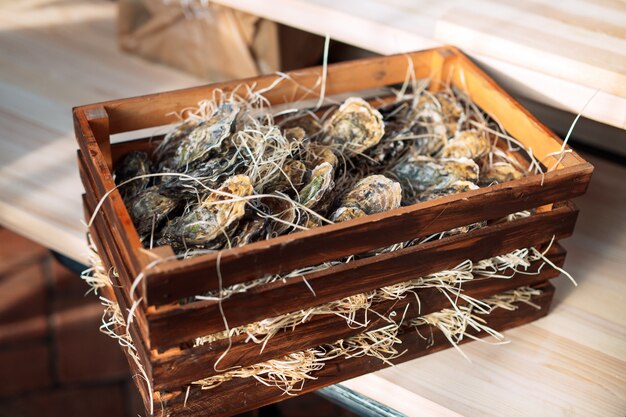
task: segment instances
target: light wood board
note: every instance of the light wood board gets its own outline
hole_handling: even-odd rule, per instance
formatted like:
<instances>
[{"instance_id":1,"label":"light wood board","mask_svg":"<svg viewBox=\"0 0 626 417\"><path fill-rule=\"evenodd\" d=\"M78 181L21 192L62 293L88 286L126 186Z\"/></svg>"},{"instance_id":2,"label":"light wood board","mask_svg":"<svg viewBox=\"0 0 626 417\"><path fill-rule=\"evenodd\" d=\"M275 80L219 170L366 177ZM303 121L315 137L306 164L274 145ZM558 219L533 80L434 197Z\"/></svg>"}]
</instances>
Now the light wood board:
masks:
<instances>
[{"instance_id":1,"label":"light wood board","mask_svg":"<svg viewBox=\"0 0 626 417\"><path fill-rule=\"evenodd\" d=\"M71 110L73 106L105 100L198 85L204 81L161 66L152 64L117 50L115 27L116 5L107 1L84 2L77 0L58 2L43 0L0 3L0 224L72 258L86 262L85 229L82 223L81 193L82 186L79 180Z\"/></svg>"},{"instance_id":2,"label":"light wood board","mask_svg":"<svg viewBox=\"0 0 626 417\"><path fill-rule=\"evenodd\" d=\"M442 0L438 1L418 0L214 0L216 2L314 33L322 35L378 53L387 54L411 51L444 44L453 44L472 56L513 94L577 114L593 96L584 113L585 117L622 129L626 127L626 3L618 0L577 0L562 2L547 0L470 0Z\"/></svg>"}]
</instances>

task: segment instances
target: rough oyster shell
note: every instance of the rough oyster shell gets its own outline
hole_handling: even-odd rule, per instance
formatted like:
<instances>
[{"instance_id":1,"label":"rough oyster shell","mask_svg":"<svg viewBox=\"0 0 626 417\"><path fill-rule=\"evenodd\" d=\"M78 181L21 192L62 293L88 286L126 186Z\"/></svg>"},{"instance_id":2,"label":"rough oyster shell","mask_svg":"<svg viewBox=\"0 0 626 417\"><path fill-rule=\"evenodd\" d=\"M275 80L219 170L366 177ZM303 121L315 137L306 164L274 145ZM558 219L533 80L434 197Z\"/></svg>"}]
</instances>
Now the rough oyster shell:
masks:
<instances>
[{"instance_id":1,"label":"rough oyster shell","mask_svg":"<svg viewBox=\"0 0 626 417\"><path fill-rule=\"evenodd\" d=\"M466 130L457 133L453 139L451 140L444 146L439 155L442 158L462 158L477 159L487 154L491 147L488 137L482 132L474 130Z\"/></svg>"},{"instance_id":2,"label":"rough oyster shell","mask_svg":"<svg viewBox=\"0 0 626 417\"><path fill-rule=\"evenodd\" d=\"M151 173L151 162L147 153L143 152L131 151L117 164L115 172L115 180L116 184L120 184L133 178ZM134 197L147 188L151 178L137 178L119 188L119 189L125 201Z\"/></svg>"},{"instance_id":3,"label":"rough oyster shell","mask_svg":"<svg viewBox=\"0 0 626 417\"><path fill-rule=\"evenodd\" d=\"M178 170L184 169L197 161L205 159L210 152L219 148L225 139L230 136L233 127L240 109L236 104L227 103L218 107L208 120L202 122L190 130L188 134L180 140L173 157L169 164L172 167Z\"/></svg>"},{"instance_id":4,"label":"rough oyster shell","mask_svg":"<svg viewBox=\"0 0 626 417\"><path fill-rule=\"evenodd\" d=\"M294 128L298 128L303 130L305 134L304 136L309 138L315 136L322 131L323 127L316 115L309 110L303 110L282 120L279 124L285 131Z\"/></svg>"},{"instance_id":5,"label":"rough oyster shell","mask_svg":"<svg viewBox=\"0 0 626 417\"><path fill-rule=\"evenodd\" d=\"M211 158L201 164L196 168L189 170L186 174L190 177L182 177L178 176L164 177L160 185L160 192L164 195L170 196L173 198L180 198L181 195L203 193L206 191L202 185L209 188L214 189L226 179L235 175L243 173L246 167L245 161L233 146L218 157Z\"/></svg>"},{"instance_id":6,"label":"rough oyster shell","mask_svg":"<svg viewBox=\"0 0 626 417\"><path fill-rule=\"evenodd\" d=\"M153 228L157 229L162 222L173 209L177 206L177 202L173 199L167 197L159 193L158 187L154 186L144 190L133 198L130 203L129 212L138 233L142 238L150 234Z\"/></svg>"},{"instance_id":7,"label":"rough oyster shell","mask_svg":"<svg viewBox=\"0 0 626 417\"><path fill-rule=\"evenodd\" d=\"M301 160L288 159L284 164L281 171L269 182L265 188L266 189L273 192L287 192L293 190L299 191L304 184L307 171L306 165Z\"/></svg>"},{"instance_id":8,"label":"rough oyster shell","mask_svg":"<svg viewBox=\"0 0 626 417\"><path fill-rule=\"evenodd\" d=\"M522 178L525 175L511 164L507 162L496 162L490 165L486 166L480 171L480 183L486 185L497 183L502 183Z\"/></svg>"},{"instance_id":9,"label":"rough oyster shell","mask_svg":"<svg viewBox=\"0 0 626 417\"><path fill-rule=\"evenodd\" d=\"M391 210L399 207L402 199L402 190L400 184L382 175L371 175L359 181L340 201L340 207L331 215L331 220L336 221L343 221L362 216Z\"/></svg>"},{"instance_id":10,"label":"rough oyster shell","mask_svg":"<svg viewBox=\"0 0 626 417\"><path fill-rule=\"evenodd\" d=\"M282 198L278 197L274 198L272 197L262 198L262 203L270 215L279 219L279 220L269 218L269 232L274 236L280 235L289 229L296 221L296 210L293 203Z\"/></svg>"},{"instance_id":11,"label":"rough oyster shell","mask_svg":"<svg viewBox=\"0 0 626 417\"><path fill-rule=\"evenodd\" d=\"M239 226L231 239L231 243L233 247L239 247L262 239L266 231L268 225L266 219L258 218L244 220Z\"/></svg>"},{"instance_id":12,"label":"rough oyster shell","mask_svg":"<svg viewBox=\"0 0 626 417\"><path fill-rule=\"evenodd\" d=\"M154 159L159 166L160 170L170 170L174 168L174 157L176 153L176 150L183 139L187 137L192 130L198 125L197 121L192 119L188 119L177 126L170 132L166 135L164 139L154 151Z\"/></svg>"},{"instance_id":13,"label":"rough oyster shell","mask_svg":"<svg viewBox=\"0 0 626 417\"><path fill-rule=\"evenodd\" d=\"M334 174L334 168L329 162L324 162L313 169L309 183L299 192L299 202L309 209L319 205L323 199L334 186L333 176Z\"/></svg>"},{"instance_id":14,"label":"rough oyster shell","mask_svg":"<svg viewBox=\"0 0 626 417\"><path fill-rule=\"evenodd\" d=\"M415 200L416 196L430 189L444 189L457 180L477 181L479 174L479 167L473 160L465 158L453 159L445 159L438 161L433 158L420 155L415 152L412 152L393 168L392 172L400 181L403 187L405 201L408 205Z\"/></svg>"},{"instance_id":15,"label":"rough oyster shell","mask_svg":"<svg viewBox=\"0 0 626 417\"><path fill-rule=\"evenodd\" d=\"M322 163L327 162L333 166L333 168L336 168L338 164L338 159L334 152L327 146L322 145L318 143L313 142L309 143L306 149L305 161L308 166L314 168Z\"/></svg>"},{"instance_id":16,"label":"rough oyster shell","mask_svg":"<svg viewBox=\"0 0 626 417\"><path fill-rule=\"evenodd\" d=\"M459 121L463 115L463 108L461 105L459 100L450 93L445 91L441 91L434 94L439 103L447 131L447 137L454 137L457 131Z\"/></svg>"},{"instance_id":17,"label":"rough oyster shell","mask_svg":"<svg viewBox=\"0 0 626 417\"><path fill-rule=\"evenodd\" d=\"M468 181L463 180L459 180L455 181L444 188L431 190L421 194L420 199L422 201L428 201L450 195L473 190L480 189L475 183Z\"/></svg>"},{"instance_id":18,"label":"rough oyster shell","mask_svg":"<svg viewBox=\"0 0 626 417\"><path fill-rule=\"evenodd\" d=\"M324 125L324 129L327 135L324 141L341 150L345 150L350 153L360 153L367 149L376 145L380 141L384 134L385 128L382 116L378 111L370 106L365 100L355 97L351 97L346 100L337 110Z\"/></svg>"},{"instance_id":19,"label":"rough oyster shell","mask_svg":"<svg viewBox=\"0 0 626 417\"><path fill-rule=\"evenodd\" d=\"M236 198L252 195L254 191L249 178L244 175L237 175L226 180L216 192L211 193L199 204L186 214L171 222L165 228L163 234L165 240L167 241L200 246L209 243L225 232L241 218L245 215L246 200Z\"/></svg>"}]
</instances>

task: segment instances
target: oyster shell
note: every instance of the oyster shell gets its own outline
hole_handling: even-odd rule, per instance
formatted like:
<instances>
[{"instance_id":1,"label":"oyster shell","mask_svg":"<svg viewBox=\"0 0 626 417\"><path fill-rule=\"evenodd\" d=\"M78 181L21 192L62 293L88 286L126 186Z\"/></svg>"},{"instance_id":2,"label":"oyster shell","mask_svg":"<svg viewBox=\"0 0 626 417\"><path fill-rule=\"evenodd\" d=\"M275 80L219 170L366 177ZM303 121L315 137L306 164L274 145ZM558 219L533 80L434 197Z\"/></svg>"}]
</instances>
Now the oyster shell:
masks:
<instances>
[{"instance_id":1,"label":"oyster shell","mask_svg":"<svg viewBox=\"0 0 626 417\"><path fill-rule=\"evenodd\" d=\"M480 189L475 183L468 181L462 180L458 180L453 182L445 187L445 188L430 190L424 193L420 197L420 201L428 201L450 195L473 190Z\"/></svg>"},{"instance_id":2,"label":"oyster shell","mask_svg":"<svg viewBox=\"0 0 626 417\"><path fill-rule=\"evenodd\" d=\"M490 185L496 183L502 183L522 178L525 175L511 164L507 162L495 162L489 166L485 166L480 173L480 183L484 185Z\"/></svg>"},{"instance_id":3,"label":"oyster shell","mask_svg":"<svg viewBox=\"0 0 626 417\"><path fill-rule=\"evenodd\" d=\"M152 233L153 226L157 230L159 226L167 216L177 205L177 201L159 193L158 187L154 186L144 190L138 194L131 200L129 214L130 214L138 234L143 238Z\"/></svg>"},{"instance_id":4,"label":"oyster shell","mask_svg":"<svg viewBox=\"0 0 626 417\"><path fill-rule=\"evenodd\" d=\"M306 131L301 127L291 127L293 128L288 128L283 130L283 134L286 139L290 142L292 142L301 143L304 139L306 136Z\"/></svg>"},{"instance_id":5,"label":"oyster shell","mask_svg":"<svg viewBox=\"0 0 626 417\"><path fill-rule=\"evenodd\" d=\"M334 186L333 176L334 174L334 168L329 162L324 162L313 169L309 183L303 187L299 194L299 202L308 208L311 208L322 205L324 198Z\"/></svg>"},{"instance_id":6,"label":"oyster shell","mask_svg":"<svg viewBox=\"0 0 626 417\"><path fill-rule=\"evenodd\" d=\"M233 247L237 247L245 245L262 239L267 230L268 223L267 223L266 219L258 218L250 219L240 222L239 226L235 232L233 238L231 238L231 244Z\"/></svg>"},{"instance_id":7,"label":"oyster shell","mask_svg":"<svg viewBox=\"0 0 626 417\"><path fill-rule=\"evenodd\" d=\"M268 219L269 223L269 230L271 235L280 235L289 229L296 221L296 209L292 203L282 198L276 198L269 197L261 199L261 203L265 206L267 213L280 220Z\"/></svg>"},{"instance_id":8,"label":"oyster shell","mask_svg":"<svg viewBox=\"0 0 626 417\"><path fill-rule=\"evenodd\" d=\"M203 201L188 212L167 225L163 232L163 241L169 243L177 243L185 245L205 246L223 234L240 219L244 216L246 201L235 197L245 197L253 194L253 188L249 178L244 175L237 175L226 180L217 191L209 194Z\"/></svg>"},{"instance_id":9,"label":"oyster shell","mask_svg":"<svg viewBox=\"0 0 626 417\"><path fill-rule=\"evenodd\" d=\"M205 159L211 151L219 149L226 138L230 136L233 127L240 109L237 105L227 103L218 107L208 120L203 121L189 131L187 135L180 140L171 161L170 166L177 170L184 169L198 161Z\"/></svg>"},{"instance_id":10,"label":"oyster shell","mask_svg":"<svg viewBox=\"0 0 626 417\"><path fill-rule=\"evenodd\" d=\"M491 147L490 141L484 133L474 130L466 130L457 133L454 138L447 143L440 152L439 156L443 158L462 158L477 159L487 154Z\"/></svg>"},{"instance_id":11,"label":"oyster shell","mask_svg":"<svg viewBox=\"0 0 626 417\"><path fill-rule=\"evenodd\" d=\"M302 161L293 159L288 159L284 164L282 168L282 172L280 172L267 184L266 189L275 192L288 192L295 189L297 191L301 189L305 182L305 178L307 173L307 167Z\"/></svg>"},{"instance_id":12,"label":"oyster shell","mask_svg":"<svg viewBox=\"0 0 626 417\"><path fill-rule=\"evenodd\" d=\"M344 150L350 153L361 153L367 149L376 145L383 137L385 128L382 115L375 109L370 106L365 100L355 97L351 97L346 100L329 119L324 125L324 129L327 135L324 141L341 150Z\"/></svg>"},{"instance_id":13,"label":"oyster shell","mask_svg":"<svg viewBox=\"0 0 626 417\"><path fill-rule=\"evenodd\" d=\"M318 143L313 142L308 144L306 148L305 163L310 167L316 167L322 163L327 162L333 166L333 168L336 168L338 164L338 159L334 152L327 146L322 145Z\"/></svg>"},{"instance_id":14,"label":"oyster shell","mask_svg":"<svg viewBox=\"0 0 626 417\"><path fill-rule=\"evenodd\" d=\"M445 159L438 161L433 158L417 154L417 152L412 152L393 168L392 172L400 181L402 185L405 199L405 203L410 204L415 201L416 197L420 194L431 189L445 189L457 180L477 181L479 174L479 167L473 160L465 158L453 159Z\"/></svg>"},{"instance_id":15,"label":"oyster shell","mask_svg":"<svg viewBox=\"0 0 626 417\"><path fill-rule=\"evenodd\" d=\"M399 207L402 199L402 190L400 184L382 175L371 175L361 180L344 196L340 200L340 207L331 215L331 220L336 221L343 221L362 216L387 211Z\"/></svg>"},{"instance_id":16,"label":"oyster shell","mask_svg":"<svg viewBox=\"0 0 626 417\"><path fill-rule=\"evenodd\" d=\"M221 156L209 159L186 173L189 177L182 177L178 176L164 177L160 185L160 192L165 195L180 198L181 195L190 194L205 193L206 191L202 185L212 189L216 188L227 178L243 173L246 169L246 165L244 160L234 147L230 147L227 152L223 153Z\"/></svg>"},{"instance_id":17,"label":"oyster shell","mask_svg":"<svg viewBox=\"0 0 626 417\"><path fill-rule=\"evenodd\" d=\"M447 138L454 137L458 129L459 120L463 117L463 108L458 100L450 93L446 91L441 91L434 94L439 103L444 121L447 131Z\"/></svg>"},{"instance_id":18,"label":"oyster shell","mask_svg":"<svg viewBox=\"0 0 626 417\"><path fill-rule=\"evenodd\" d=\"M174 167L174 157L176 153L176 150L183 139L187 137L192 130L198 125L197 120L189 119L176 126L173 130L167 134L163 140L154 151L154 158L158 165L160 170L172 170Z\"/></svg>"},{"instance_id":19,"label":"oyster shell","mask_svg":"<svg viewBox=\"0 0 626 417\"><path fill-rule=\"evenodd\" d=\"M279 126L285 130L288 130L294 128L302 129L304 132L304 137L314 137L322 131L323 127L316 115L309 110L303 110L291 115L280 121Z\"/></svg>"},{"instance_id":20,"label":"oyster shell","mask_svg":"<svg viewBox=\"0 0 626 417\"><path fill-rule=\"evenodd\" d=\"M132 151L125 156L117 165L115 171L115 181L118 185L133 178L151 173L151 162L147 152L142 152ZM120 187L119 189L125 201L131 199L147 188L151 178L138 178Z\"/></svg>"}]
</instances>

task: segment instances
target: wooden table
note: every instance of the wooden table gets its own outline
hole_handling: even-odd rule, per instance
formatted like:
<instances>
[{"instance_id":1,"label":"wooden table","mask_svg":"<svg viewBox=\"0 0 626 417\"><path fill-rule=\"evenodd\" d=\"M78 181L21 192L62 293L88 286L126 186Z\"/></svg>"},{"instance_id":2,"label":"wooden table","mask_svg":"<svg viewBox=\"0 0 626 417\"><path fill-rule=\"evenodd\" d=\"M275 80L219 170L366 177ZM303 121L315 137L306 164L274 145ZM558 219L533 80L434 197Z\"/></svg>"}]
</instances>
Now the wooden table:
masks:
<instances>
[{"instance_id":1,"label":"wooden table","mask_svg":"<svg viewBox=\"0 0 626 417\"><path fill-rule=\"evenodd\" d=\"M586 117L614 127L626 128L626 3L616 0L580 0L556 2L549 0L340 0L212 0L212 1L311 32L382 54L405 52L446 44L456 45L476 59L501 84L515 95L576 114L594 94L599 91L583 113Z\"/></svg>"},{"instance_id":2,"label":"wooden table","mask_svg":"<svg viewBox=\"0 0 626 417\"><path fill-rule=\"evenodd\" d=\"M622 416L626 410L626 285L624 278L626 265L626 168L597 159L590 159L597 167L588 194L578 202L582 213L575 236L564 243L569 252L566 268L578 279L580 286L575 289L564 278L558 281L557 299L552 314L536 323L506 332L512 343L506 346L495 346L473 343L463 348L473 362L468 364L455 350L438 353L380 372L348 381L344 385L409 415L538 415ZM80 196L82 189L75 165L75 149L70 110L73 105L201 84L200 80L124 55L116 49L114 27L115 5L108 1L81 1L25 0L0 3L0 224L77 260L85 261L86 253Z\"/></svg>"}]
</instances>

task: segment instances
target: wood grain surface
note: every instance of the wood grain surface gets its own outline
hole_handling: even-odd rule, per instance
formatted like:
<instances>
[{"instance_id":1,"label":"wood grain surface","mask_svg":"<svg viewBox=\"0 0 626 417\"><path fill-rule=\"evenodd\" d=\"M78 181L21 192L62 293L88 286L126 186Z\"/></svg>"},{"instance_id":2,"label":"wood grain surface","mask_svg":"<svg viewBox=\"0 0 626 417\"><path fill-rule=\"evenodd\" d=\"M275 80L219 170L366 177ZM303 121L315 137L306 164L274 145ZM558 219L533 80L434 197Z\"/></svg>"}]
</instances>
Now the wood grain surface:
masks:
<instances>
[{"instance_id":1,"label":"wood grain surface","mask_svg":"<svg viewBox=\"0 0 626 417\"><path fill-rule=\"evenodd\" d=\"M626 5L620 0L579 0L564 2L545 0L502 1L496 0L446 0L434 2L426 0L274 0L267 2L252 0L215 0L215 2L324 36L382 54L405 52L451 43L464 50L513 94L577 114L593 95L593 101L585 108L584 115L593 120L623 129L626 125Z\"/></svg>"}]
</instances>

